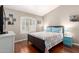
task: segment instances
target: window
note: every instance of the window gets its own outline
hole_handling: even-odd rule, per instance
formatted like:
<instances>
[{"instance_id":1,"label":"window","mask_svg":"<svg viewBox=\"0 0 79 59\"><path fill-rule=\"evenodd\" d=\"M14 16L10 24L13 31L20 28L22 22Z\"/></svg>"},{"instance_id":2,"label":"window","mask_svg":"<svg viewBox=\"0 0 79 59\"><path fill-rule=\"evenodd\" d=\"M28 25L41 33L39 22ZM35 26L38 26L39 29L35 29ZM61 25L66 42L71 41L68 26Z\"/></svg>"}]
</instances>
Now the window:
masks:
<instances>
[{"instance_id":1,"label":"window","mask_svg":"<svg viewBox=\"0 0 79 59\"><path fill-rule=\"evenodd\" d=\"M21 17L20 20L20 32L23 33L35 32L36 30L36 24L37 24L35 19L30 17Z\"/></svg>"}]
</instances>

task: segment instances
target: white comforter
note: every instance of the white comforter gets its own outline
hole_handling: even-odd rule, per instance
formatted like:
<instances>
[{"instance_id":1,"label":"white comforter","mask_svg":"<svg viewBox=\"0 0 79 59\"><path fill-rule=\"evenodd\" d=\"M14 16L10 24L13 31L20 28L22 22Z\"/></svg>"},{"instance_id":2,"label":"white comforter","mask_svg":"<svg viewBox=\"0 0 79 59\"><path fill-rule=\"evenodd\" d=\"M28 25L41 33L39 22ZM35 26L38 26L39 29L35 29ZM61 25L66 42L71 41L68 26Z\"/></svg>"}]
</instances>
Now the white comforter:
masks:
<instances>
[{"instance_id":1,"label":"white comforter","mask_svg":"<svg viewBox=\"0 0 79 59\"><path fill-rule=\"evenodd\" d=\"M31 35L38 38L45 40L45 46L47 49L48 50L59 43L63 41L63 33L58 33L46 32L36 32L34 33L30 33L30 35Z\"/></svg>"}]
</instances>

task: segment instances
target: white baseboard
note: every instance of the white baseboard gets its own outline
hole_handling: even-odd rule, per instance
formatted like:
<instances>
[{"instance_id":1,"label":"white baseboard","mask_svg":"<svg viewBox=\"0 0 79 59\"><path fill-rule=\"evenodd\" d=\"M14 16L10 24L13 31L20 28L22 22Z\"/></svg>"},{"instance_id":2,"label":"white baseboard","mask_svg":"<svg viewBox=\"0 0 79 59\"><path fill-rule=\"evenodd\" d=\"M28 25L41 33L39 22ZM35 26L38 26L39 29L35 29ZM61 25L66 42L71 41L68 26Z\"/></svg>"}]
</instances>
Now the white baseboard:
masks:
<instances>
[{"instance_id":1,"label":"white baseboard","mask_svg":"<svg viewBox=\"0 0 79 59\"><path fill-rule=\"evenodd\" d=\"M21 40L16 40L15 43L20 42L28 39L23 39Z\"/></svg>"},{"instance_id":2,"label":"white baseboard","mask_svg":"<svg viewBox=\"0 0 79 59\"><path fill-rule=\"evenodd\" d=\"M72 45L79 46L79 44L77 43L72 43L74 44Z\"/></svg>"}]
</instances>

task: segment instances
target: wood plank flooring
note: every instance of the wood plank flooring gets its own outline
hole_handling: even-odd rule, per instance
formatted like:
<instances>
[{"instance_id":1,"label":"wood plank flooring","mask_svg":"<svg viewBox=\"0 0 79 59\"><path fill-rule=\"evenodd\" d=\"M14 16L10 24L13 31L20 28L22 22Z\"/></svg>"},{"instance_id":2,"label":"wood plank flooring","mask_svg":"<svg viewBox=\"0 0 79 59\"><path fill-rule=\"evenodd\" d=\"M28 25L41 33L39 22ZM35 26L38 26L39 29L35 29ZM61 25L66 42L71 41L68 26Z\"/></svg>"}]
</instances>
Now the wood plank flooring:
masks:
<instances>
[{"instance_id":1,"label":"wood plank flooring","mask_svg":"<svg viewBox=\"0 0 79 59\"><path fill-rule=\"evenodd\" d=\"M31 44L29 44L28 46L27 41L21 41L23 42L19 42L15 43L15 53L40 53L40 51ZM64 43L61 43L52 48L50 52L53 53L78 53L79 51L79 47L75 46L71 47L73 48L66 47L62 44Z\"/></svg>"},{"instance_id":2,"label":"wood plank flooring","mask_svg":"<svg viewBox=\"0 0 79 59\"><path fill-rule=\"evenodd\" d=\"M73 45L73 46L69 48L70 47L65 47L64 45L64 51L68 53L79 53L79 46L77 46Z\"/></svg>"}]
</instances>

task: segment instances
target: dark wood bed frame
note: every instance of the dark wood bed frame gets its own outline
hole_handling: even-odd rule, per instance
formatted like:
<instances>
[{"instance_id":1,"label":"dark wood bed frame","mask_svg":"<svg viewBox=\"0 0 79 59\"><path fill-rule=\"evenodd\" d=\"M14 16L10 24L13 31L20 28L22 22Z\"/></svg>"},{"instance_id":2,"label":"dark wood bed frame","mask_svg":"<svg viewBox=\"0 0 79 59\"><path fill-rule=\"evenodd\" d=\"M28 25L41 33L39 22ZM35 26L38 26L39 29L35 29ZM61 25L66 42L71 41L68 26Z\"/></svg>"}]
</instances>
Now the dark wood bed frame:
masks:
<instances>
[{"instance_id":1,"label":"dark wood bed frame","mask_svg":"<svg viewBox=\"0 0 79 59\"><path fill-rule=\"evenodd\" d=\"M28 43L30 41L34 46L38 48L41 52L45 52L45 47L46 49L45 45L45 41L39 38L33 36L29 34L28 35ZM62 26L47 26L49 27L62 28L63 38L64 36L64 27Z\"/></svg>"}]
</instances>

